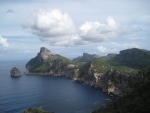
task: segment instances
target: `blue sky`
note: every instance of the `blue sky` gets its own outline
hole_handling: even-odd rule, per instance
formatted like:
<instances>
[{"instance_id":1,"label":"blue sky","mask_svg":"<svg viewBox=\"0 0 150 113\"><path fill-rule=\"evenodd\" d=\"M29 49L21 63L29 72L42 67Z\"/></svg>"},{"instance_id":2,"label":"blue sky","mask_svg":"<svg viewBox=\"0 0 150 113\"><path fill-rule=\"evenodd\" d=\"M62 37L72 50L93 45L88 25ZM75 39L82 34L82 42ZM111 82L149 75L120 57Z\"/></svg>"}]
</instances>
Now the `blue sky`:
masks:
<instances>
[{"instance_id":1,"label":"blue sky","mask_svg":"<svg viewBox=\"0 0 150 113\"><path fill-rule=\"evenodd\" d=\"M29 59L35 56L39 51L41 47L46 47L54 53L56 53L71 59L81 55L85 52L92 54L98 54L102 56L106 55L109 53L119 53L120 50L122 50L135 47L138 48L150 50L150 0L62 0L64 1L58 0L0 0L0 60L4 60Z\"/></svg>"}]
</instances>

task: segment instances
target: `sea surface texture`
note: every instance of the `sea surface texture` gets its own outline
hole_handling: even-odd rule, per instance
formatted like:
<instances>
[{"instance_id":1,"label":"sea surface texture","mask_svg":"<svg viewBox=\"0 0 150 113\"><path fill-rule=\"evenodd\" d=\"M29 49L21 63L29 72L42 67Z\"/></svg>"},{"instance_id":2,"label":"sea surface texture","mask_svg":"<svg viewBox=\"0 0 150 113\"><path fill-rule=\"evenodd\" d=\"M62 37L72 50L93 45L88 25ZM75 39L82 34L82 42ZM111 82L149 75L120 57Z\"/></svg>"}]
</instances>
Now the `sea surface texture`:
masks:
<instances>
[{"instance_id":1,"label":"sea surface texture","mask_svg":"<svg viewBox=\"0 0 150 113\"><path fill-rule=\"evenodd\" d=\"M89 86L85 85L82 83L75 82L71 80L64 77L56 77L45 75L26 75L24 74L25 70L25 65L27 61L0 61L0 113L20 113L25 109L31 107L39 107L47 111L52 111L56 113L89 113L95 109L99 108L101 104L102 105L107 104L110 99L110 97L100 91ZM22 76L18 77L11 77L10 75L10 71L13 67L17 67L22 73Z\"/></svg>"}]
</instances>

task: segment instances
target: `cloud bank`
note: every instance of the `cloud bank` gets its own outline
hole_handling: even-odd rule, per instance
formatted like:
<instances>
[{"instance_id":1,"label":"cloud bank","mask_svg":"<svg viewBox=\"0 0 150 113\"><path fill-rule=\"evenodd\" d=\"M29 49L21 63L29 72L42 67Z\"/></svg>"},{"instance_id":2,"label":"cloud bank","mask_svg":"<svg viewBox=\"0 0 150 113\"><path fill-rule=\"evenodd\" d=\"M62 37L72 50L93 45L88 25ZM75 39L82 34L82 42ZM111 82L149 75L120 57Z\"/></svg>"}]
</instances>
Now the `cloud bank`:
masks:
<instances>
[{"instance_id":1,"label":"cloud bank","mask_svg":"<svg viewBox=\"0 0 150 113\"><path fill-rule=\"evenodd\" d=\"M26 19L22 25L23 28L28 28L32 34L37 35L40 39L42 41L47 42L51 45L58 46L68 46L81 45L85 45L93 43L100 43L110 39L127 35L132 33L137 30L131 29L133 28L124 28L120 26L118 22L116 22L113 18L109 16L106 20L106 23L101 23L97 21L93 22L88 22L88 21L83 24L78 28L76 28L70 16L66 13L61 12L59 9L51 9L45 10L42 9L35 11Z\"/></svg>"}]
</instances>

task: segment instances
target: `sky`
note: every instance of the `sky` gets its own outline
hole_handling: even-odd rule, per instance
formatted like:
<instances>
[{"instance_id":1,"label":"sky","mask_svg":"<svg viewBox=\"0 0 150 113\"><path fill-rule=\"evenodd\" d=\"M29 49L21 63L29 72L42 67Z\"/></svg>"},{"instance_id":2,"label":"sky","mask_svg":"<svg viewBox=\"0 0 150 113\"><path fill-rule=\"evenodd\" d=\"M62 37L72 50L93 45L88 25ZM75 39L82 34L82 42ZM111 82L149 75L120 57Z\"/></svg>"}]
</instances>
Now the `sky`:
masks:
<instances>
[{"instance_id":1,"label":"sky","mask_svg":"<svg viewBox=\"0 0 150 113\"><path fill-rule=\"evenodd\" d=\"M62 0L0 0L0 61L5 60L28 60L36 56L39 51L41 47L45 47L54 53L59 54L68 58L72 59L82 55L84 52L91 54L97 54L101 56L105 56L110 53L119 53L119 51L131 48L138 48L143 49L150 50L150 0Z\"/></svg>"}]
</instances>

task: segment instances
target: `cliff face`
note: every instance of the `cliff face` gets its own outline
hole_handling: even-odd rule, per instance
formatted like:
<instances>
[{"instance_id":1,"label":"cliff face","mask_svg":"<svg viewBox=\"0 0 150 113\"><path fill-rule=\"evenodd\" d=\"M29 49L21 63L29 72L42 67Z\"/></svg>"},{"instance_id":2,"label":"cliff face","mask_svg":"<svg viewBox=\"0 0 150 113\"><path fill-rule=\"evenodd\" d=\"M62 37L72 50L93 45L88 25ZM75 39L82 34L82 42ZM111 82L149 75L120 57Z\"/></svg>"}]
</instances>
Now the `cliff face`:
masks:
<instances>
[{"instance_id":1,"label":"cliff face","mask_svg":"<svg viewBox=\"0 0 150 113\"><path fill-rule=\"evenodd\" d=\"M76 75L75 74L73 79L77 81L83 82L88 85L101 89L104 92L110 94L118 95L119 96L127 94L132 91L133 86L137 83L140 82L142 77L138 77L134 75L130 75L121 73L117 70L112 67L107 67L109 66L105 65L102 64L101 70L97 70L97 67L95 67L96 65L92 62L88 62L81 67L78 72L78 76L76 77L75 77ZM107 72L106 70L105 72L105 68L108 68Z\"/></svg>"},{"instance_id":2,"label":"cliff face","mask_svg":"<svg viewBox=\"0 0 150 113\"><path fill-rule=\"evenodd\" d=\"M136 72L134 69L127 67L122 66L116 67L100 61L90 61L84 64L82 64L78 62L71 61L66 58L62 57L63 56L53 54L48 50L44 48L43 50L41 47L41 50L36 57L30 60L27 64L27 69L26 74L42 74L40 75L47 74L57 76L65 76L72 79L76 81L82 82L86 84L100 89L104 92L111 94L111 93L117 95L124 95L132 91L133 86L142 80L142 77L136 76Z\"/></svg>"}]
</instances>

